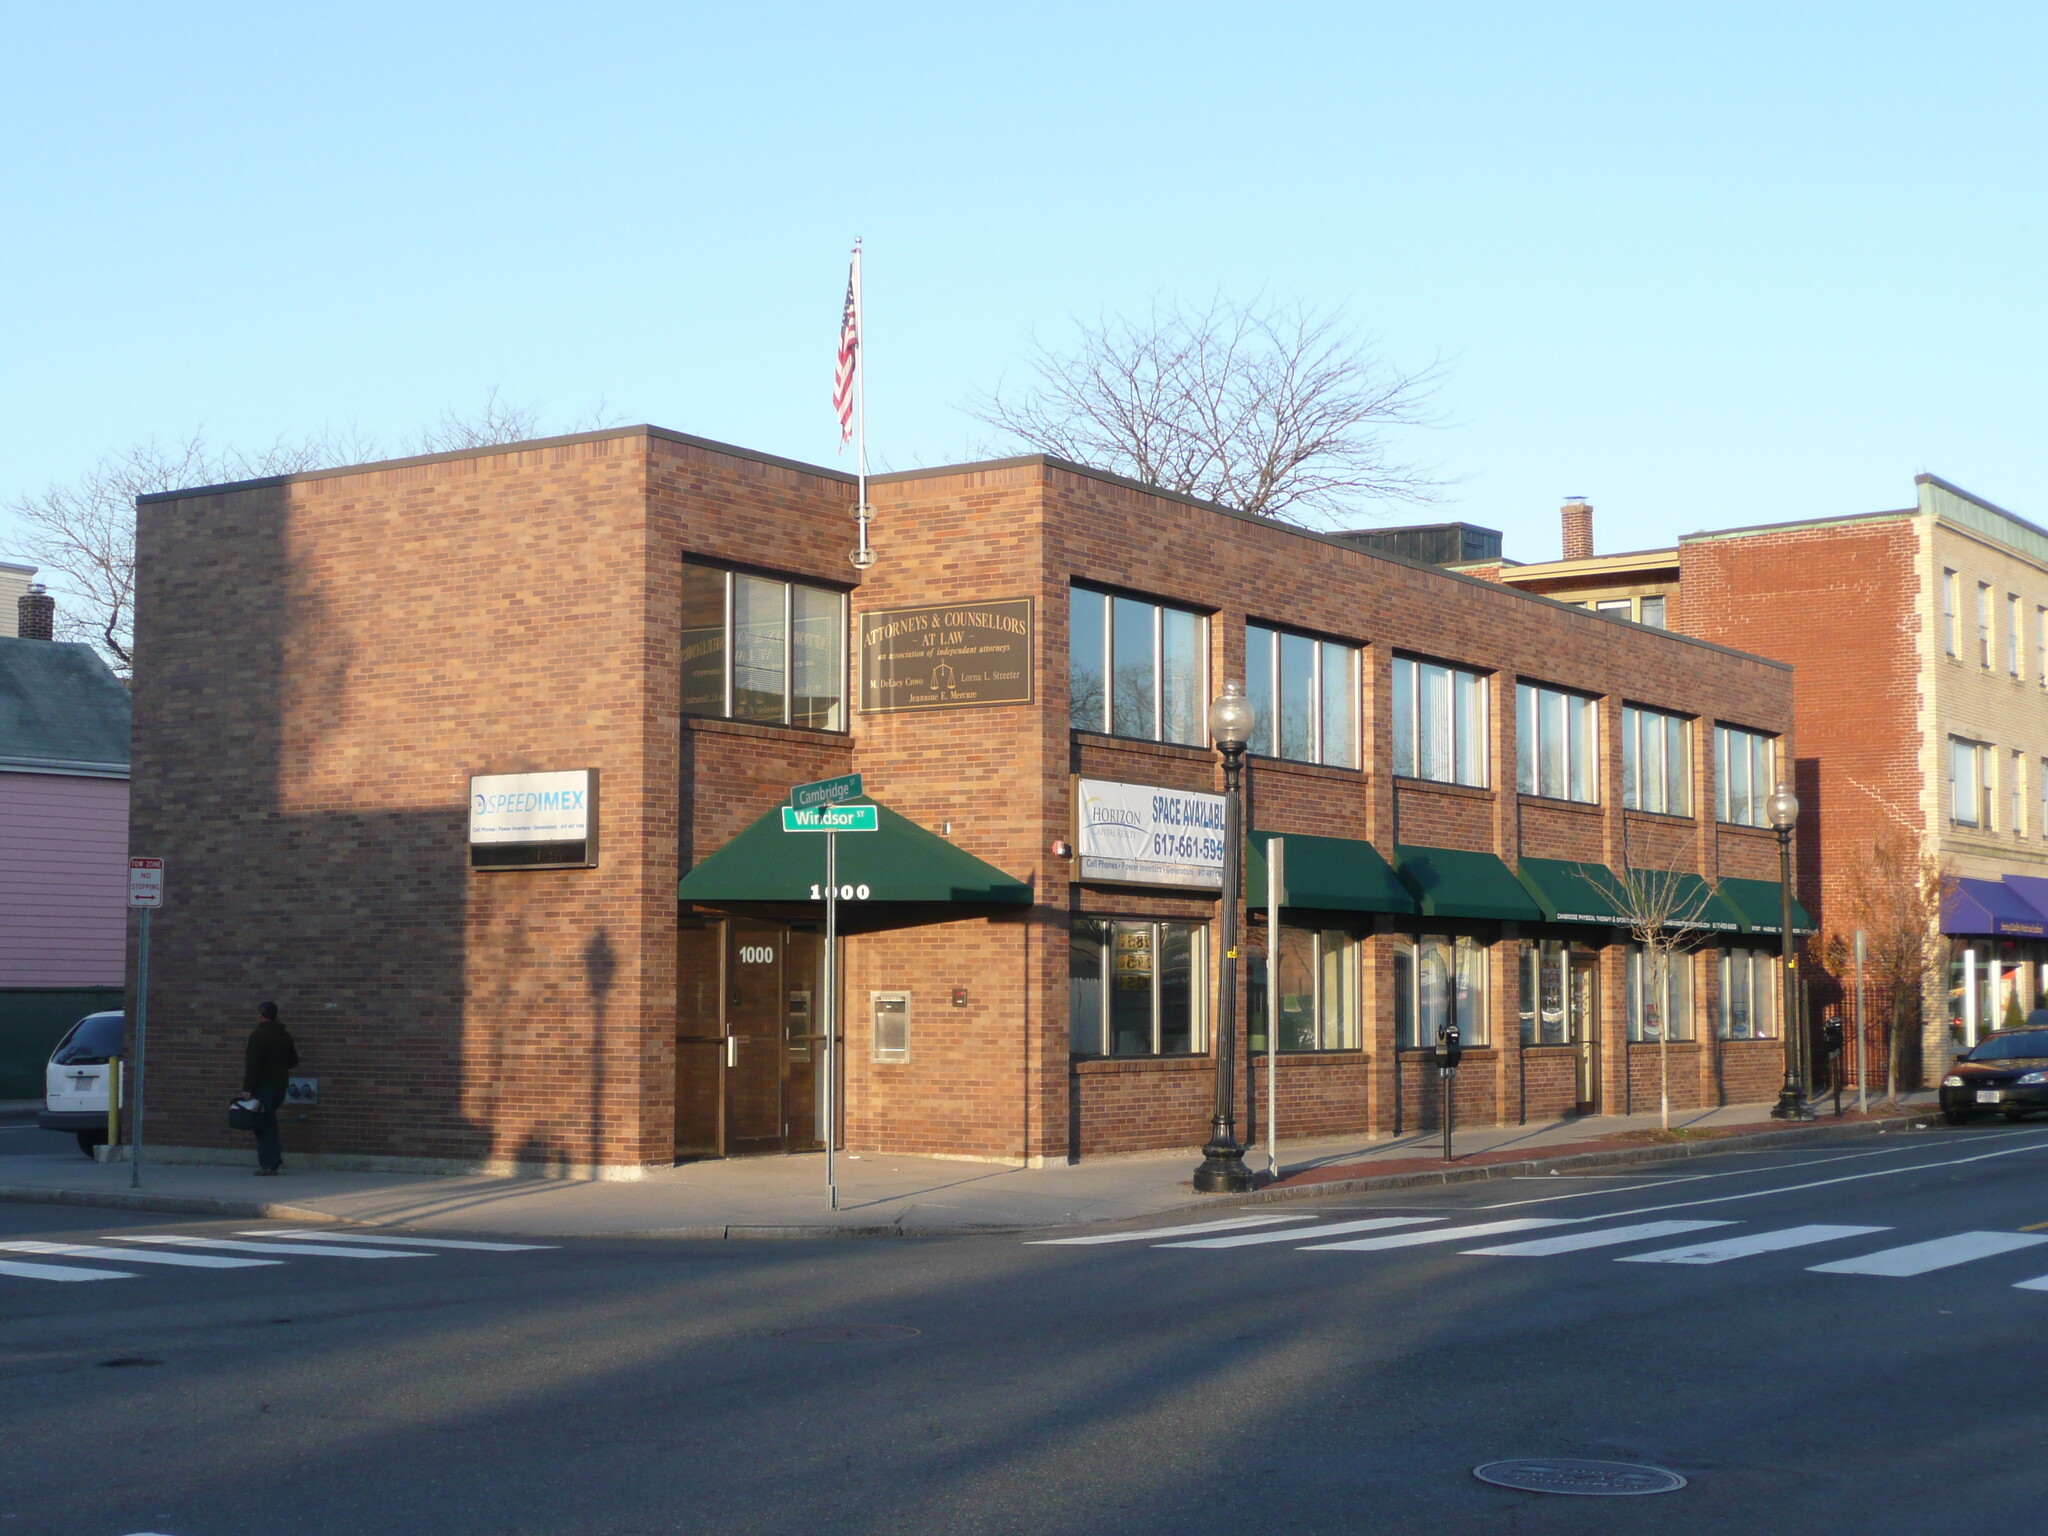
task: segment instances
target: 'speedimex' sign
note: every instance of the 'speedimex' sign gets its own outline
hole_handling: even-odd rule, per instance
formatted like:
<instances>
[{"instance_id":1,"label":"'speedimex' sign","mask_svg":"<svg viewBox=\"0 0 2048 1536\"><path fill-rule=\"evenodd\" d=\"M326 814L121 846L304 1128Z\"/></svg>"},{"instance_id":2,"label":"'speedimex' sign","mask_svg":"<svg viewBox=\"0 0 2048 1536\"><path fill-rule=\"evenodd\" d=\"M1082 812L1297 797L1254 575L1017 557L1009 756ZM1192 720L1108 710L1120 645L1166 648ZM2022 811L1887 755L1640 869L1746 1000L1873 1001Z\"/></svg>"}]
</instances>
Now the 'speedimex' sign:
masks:
<instances>
[{"instance_id":1,"label":"'speedimex' sign","mask_svg":"<svg viewBox=\"0 0 2048 1536\"><path fill-rule=\"evenodd\" d=\"M470 779L469 843L473 868L591 867L597 863L597 771L588 769L531 773L476 775Z\"/></svg>"}]
</instances>

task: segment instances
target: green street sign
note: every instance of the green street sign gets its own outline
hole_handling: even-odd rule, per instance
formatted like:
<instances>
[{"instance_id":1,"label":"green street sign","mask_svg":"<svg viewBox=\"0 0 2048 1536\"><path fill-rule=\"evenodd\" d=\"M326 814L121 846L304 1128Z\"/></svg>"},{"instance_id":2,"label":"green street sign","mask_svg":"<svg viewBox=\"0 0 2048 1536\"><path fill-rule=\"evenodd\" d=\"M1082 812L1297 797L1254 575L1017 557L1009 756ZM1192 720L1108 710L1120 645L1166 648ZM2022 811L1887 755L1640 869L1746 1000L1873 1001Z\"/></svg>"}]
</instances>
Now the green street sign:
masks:
<instances>
[{"instance_id":1,"label":"green street sign","mask_svg":"<svg viewBox=\"0 0 2048 1536\"><path fill-rule=\"evenodd\" d=\"M788 802L790 809L801 810L831 805L860 798L862 794L862 777L858 772L792 787Z\"/></svg>"},{"instance_id":2,"label":"green street sign","mask_svg":"<svg viewBox=\"0 0 2048 1536\"><path fill-rule=\"evenodd\" d=\"M876 832L879 828L877 807L872 804L804 809L784 807L781 812L784 832Z\"/></svg>"}]
</instances>

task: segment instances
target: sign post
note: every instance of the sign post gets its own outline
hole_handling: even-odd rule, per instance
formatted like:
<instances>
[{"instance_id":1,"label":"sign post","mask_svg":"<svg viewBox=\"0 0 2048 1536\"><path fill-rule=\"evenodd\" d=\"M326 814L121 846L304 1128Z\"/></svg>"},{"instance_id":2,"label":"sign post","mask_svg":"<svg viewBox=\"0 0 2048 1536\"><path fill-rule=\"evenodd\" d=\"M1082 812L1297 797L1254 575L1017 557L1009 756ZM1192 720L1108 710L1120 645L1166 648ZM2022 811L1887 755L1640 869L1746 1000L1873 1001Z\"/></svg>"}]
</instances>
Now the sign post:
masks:
<instances>
[{"instance_id":1,"label":"sign post","mask_svg":"<svg viewBox=\"0 0 2048 1536\"><path fill-rule=\"evenodd\" d=\"M1867 1113L1868 1103L1867 1039L1864 1006L1864 969L1867 952L1867 937L1865 929L1857 929L1854 935L1854 955L1856 971L1856 991L1855 1016L1857 1051L1858 1099L1859 1114Z\"/></svg>"},{"instance_id":2,"label":"sign post","mask_svg":"<svg viewBox=\"0 0 2048 1536\"><path fill-rule=\"evenodd\" d=\"M145 1056L151 912L163 905L165 868L164 860L155 858L130 858L128 906L140 911L134 1045L133 1108L131 1131L131 1188L139 1187L144 1148ZM111 1093L113 1073L109 1073L109 1085Z\"/></svg>"},{"instance_id":3,"label":"sign post","mask_svg":"<svg viewBox=\"0 0 2048 1536\"><path fill-rule=\"evenodd\" d=\"M1277 1145L1277 1089L1275 1071L1277 1060L1277 1036L1280 1016L1279 959L1282 908L1286 900L1284 864L1285 840L1277 836L1269 839L1265 851L1267 878L1266 904L1268 924L1266 966L1267 1094L1266 1121L1270 1177L1278 1178Z\"/></svg>"},{"instance_id":4,"label":"sign post","mask_svg":"<svg viewBox=\"0 0 2048 1536\"><path fill-rule=\"evenodd\" d=\"M841 832L877 832L880 822L876 806L844 804L862 794L862 775L852 774L793 787L782 813L784 833L822 833L826 834L824 898L826 912L823 987L824 1054L823 1125L829 1208L838 1211L835 1156L837 1096L835 1091L837 1015L837 835Z\"/></svg>"}]
</instances>

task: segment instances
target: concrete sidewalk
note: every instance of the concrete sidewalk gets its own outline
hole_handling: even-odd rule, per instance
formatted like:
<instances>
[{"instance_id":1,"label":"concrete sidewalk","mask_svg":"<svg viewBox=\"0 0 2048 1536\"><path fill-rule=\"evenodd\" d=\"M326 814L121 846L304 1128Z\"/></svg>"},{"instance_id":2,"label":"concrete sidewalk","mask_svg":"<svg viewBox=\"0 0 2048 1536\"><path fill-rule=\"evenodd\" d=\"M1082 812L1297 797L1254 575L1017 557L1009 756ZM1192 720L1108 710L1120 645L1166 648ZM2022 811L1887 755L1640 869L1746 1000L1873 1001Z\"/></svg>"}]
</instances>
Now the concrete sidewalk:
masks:
<instances>
[{"instance_id":1,"label":"concrete sidewalk","mask_svg":"<svg viewBox=\"0 0 2048 1536\"><path fill-rule=\"evenodd\" d=\"M145 1162L141 1193L131 1194L129 1165L89 1163L73 1150L0 1158L0 1200L110 1205L167 1211L529 1236L665 1235L699 1237L930 1235L1099 1223L1238 1203L1639 1161L1766 1140L1876 1134L1931 1106L1932 1094L1917 1094L1871 1113L1797 1128L1770 1121L1766 1103L1673 1115L1674 1141L1658 1136L1656 1115L1601 1117L1458 1132L1455 1163L1441 1161L1439 1134L1281 1143L1281 1174L1250 1197L1198 1197L1188 1183L1199 1154L1183 1151L1105 1158L1038 1170L888 1155L839 1154L839 1211L828 1209L822 1154L697 1162L625 1183L483 1176L432 1176L290 1169L279 1179L255 1182L248 1167ZM1264 1149L1253 1149L1247 1163L1264 1174Z\"/></svg>"}]
</instances>

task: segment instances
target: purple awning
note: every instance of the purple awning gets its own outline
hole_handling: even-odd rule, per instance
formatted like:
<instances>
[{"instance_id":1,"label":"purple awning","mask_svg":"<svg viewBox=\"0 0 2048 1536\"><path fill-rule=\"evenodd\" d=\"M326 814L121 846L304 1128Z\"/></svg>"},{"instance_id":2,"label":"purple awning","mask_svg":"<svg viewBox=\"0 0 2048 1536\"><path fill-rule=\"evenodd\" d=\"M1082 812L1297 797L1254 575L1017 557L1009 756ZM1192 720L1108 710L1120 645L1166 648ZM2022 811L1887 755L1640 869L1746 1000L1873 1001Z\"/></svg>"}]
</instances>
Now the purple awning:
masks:
<instances>
[{"instance_id":1,"label":"purple awning","mask_svg":"<svg viewBox=\"0 0 2048 1536\"><path fill-rule=\"evenodd\" d=\"M2033 905L2016 885L2000 881L1975 878L1958 878L1943 900L1942 931L1955 936L1990 935L2048 937L2048 912ZM2048 881L2035 880L2034 884L2048 888Z\"/></svg>"}]
</instances>

